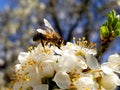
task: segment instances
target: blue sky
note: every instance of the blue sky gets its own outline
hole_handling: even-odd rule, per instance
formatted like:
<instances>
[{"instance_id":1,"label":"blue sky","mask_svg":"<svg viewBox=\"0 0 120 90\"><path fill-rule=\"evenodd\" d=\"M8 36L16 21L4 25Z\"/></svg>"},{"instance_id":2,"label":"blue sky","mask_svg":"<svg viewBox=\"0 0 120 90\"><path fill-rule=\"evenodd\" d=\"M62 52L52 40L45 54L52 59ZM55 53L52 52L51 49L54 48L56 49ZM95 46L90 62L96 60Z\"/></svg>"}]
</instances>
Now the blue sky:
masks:
<instances>
[{"instance_id":1,"label":"blue sky","mask_svg":"<svg viewBox=\"0 0 120 90\"><path fill-rule=\"evenodd\" d=\"M9 5L12 0L0 0L0 10L4 11L6 5Z\"/></svg>"}]
</instances>

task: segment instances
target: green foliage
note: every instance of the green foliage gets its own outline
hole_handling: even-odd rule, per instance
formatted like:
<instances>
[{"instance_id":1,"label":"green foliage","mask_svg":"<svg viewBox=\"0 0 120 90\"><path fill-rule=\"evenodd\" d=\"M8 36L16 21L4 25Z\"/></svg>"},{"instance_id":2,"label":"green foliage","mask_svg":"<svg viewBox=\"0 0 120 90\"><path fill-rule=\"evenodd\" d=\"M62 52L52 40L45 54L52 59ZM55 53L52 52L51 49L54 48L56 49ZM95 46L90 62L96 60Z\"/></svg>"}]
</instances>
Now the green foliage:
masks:
<instances>
[{"instance_id":1,"label":"green foliage","mask_svg":"<svg viewBox=\"0 0 120 90\"><path fill-rule=\"evenodd\" d=\"M116 16L116 12L113 10L109 12L108 17L108 23L109 25L112 24L112 23L114 20Z\"/></svg>"},{"instance_id":2,"label":"green foliage","mask_svg":"<svg viewBox=\"0 0 120 90\"><path fill-rule=\"evenodd\" d=\"M120 19L118 15L117 17L115 10L112 10L112 12L111 10L107 16L107 19L105 23L100 27L100 35L102 40L108 38L108 39L112 37L112 39L113 39L118 36L120 36Z\"/></svg>"},{"instance_id":3,"label":"green foliage","mask_svg":"<svg viewBox=\"0 0 120 90\"><path fill-rule=\"evenodd\" d=\"M107 38L109 35L109 31L107 26L101 26L100 29L100 34L101 38Z\"/></svg>"}]
</instances>

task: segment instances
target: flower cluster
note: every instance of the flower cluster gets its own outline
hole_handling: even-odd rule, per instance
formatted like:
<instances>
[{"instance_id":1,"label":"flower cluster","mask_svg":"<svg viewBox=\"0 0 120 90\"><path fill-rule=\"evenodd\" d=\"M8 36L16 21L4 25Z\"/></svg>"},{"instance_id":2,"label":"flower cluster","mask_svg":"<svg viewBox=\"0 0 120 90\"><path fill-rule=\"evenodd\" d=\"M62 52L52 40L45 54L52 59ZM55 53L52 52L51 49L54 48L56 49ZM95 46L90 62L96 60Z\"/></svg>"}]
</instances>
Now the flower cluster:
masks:
<instances>
[{"instance_id":1,"label":"flower cluster","mask_svg":"<svg viewBox=\"0 0 120 90\"><path fill-rule=\"evenodd\" d=\"M96 51L93 47L94 47L94 44L90 43L89 45L86 40L82 39L77 41L73 43L67 42L67 44L63 46L62 45L60 49L54 46L48 45L46 45L44 49L41 44L41 43L36 47L34 48L30 47L29 50L31 51L27 52L21 52L18 57L18 59L20 63L16 65L15 66L15 77L13 81L13 90L47 90L49 89L56 90L54 89L67 90L113 90L117 87L116 86L120 85L120 80L116 73L120 73L120 56L117 54L110 55L107 63L104 63L100 65L95 57Z\"/></svg>"}]
</instances>

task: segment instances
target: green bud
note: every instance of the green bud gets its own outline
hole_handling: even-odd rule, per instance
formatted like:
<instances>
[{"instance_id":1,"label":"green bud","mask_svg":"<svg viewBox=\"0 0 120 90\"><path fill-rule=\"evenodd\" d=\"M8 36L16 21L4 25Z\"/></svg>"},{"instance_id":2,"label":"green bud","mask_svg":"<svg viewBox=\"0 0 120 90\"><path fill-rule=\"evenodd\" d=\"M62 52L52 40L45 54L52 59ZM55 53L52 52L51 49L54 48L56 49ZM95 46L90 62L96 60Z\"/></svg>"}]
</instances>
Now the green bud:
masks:
<instances>
[{"instance_id":1,"label":"green bud","mask_svg":"<svg viewBox=\"0 0 120 90\"><path fill-rule=\"evenodd\" d=\"M108 15L108 22L109 24L113 22L114 18L116 17L116 13L115 10L114 10L110 11L110 13Z\"/></svg>"},{"instance_id":2,"label":"green bud","mask_svg":"<svg viewBox=\"0 0 120 90\"><path fill-rule=\"evenodd\" d=\"M100 35L101 39L104 39L108 37L109 35L109 31L107 26L101 26L100 29Z\"/></svg>"},{"instance_id":3,"label":"green bud","mask_svg":"<svg viewBox=\"0 0 120 90\"><path fill-rule=\"evenodd\" d=\"M115 34L114 32L115 36L120 36L120 29L115 30Z\"/></svg>"},{"instance_id":4,"label":"green bud","mask_svg":"<svg viewBox=\"0 0 120 90\"><path fill-rule=\"evenodd\" d=\"M115 26L114 29L115 31L119 29L120 29L120 21L118 21Z\"/></svg>"}]
</instances>

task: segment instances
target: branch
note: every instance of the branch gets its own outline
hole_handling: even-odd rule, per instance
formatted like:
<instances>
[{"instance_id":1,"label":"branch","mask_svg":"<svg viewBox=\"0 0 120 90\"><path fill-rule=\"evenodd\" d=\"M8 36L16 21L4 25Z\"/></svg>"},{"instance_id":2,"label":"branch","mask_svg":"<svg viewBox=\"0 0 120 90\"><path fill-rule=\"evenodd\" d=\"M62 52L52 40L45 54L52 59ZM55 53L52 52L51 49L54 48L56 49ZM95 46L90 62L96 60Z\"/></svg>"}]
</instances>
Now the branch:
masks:
<instances>
[{"instance_id":1,"label":"branch","mask_svg":"<svg viewBox=\"0 0 120 90\"><path fill-rule=\"evenodd\" d=\"M76 28L79 23L79 22L81 18L80 16L77 18L77 19L76 23L70 28L67 40L68 41L72 40L71 39L73 30ZM80 15L86 11L86 9L89 3L89 0L84 0L82 5L81 8L83 8L78 11L79 15Z\"/></svg>"},{"instance_id":2,"label":"branch","mask_svg":"<svg viewBox=\"0 0 120 90\"><path fill-rule=\"evenodd\" d=\"M51 8L49 12L51 13L53 19L55 24L55 28L57 29L59 34L61 35L59 36L64 36L62 35L62 31L59 25L59 22L57 18L56 13L54 10L54 9L56 6L57 0L50 0L49 4Z\"/></svg>"},{"instance_id":3,"label":"branch","mask_svg":"<svg viewBox=\"0 0 120 90\"><path fill-rule=\"evenodd\" d=\"M98 8L95 4L94 7L95 7L97 12L105 14L104 13L106 9L112 9L110 10L117 8L118 6L117 2L113 1L112 1L108 3L106 3L103 5L101 6L103 7Z\"/></svg>"}]
</instances>

